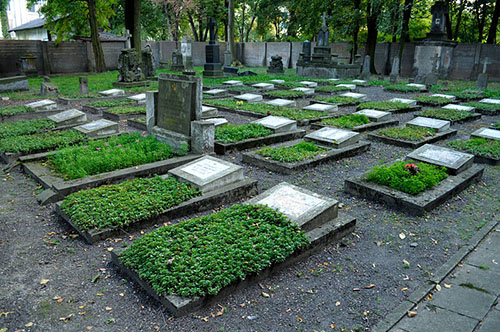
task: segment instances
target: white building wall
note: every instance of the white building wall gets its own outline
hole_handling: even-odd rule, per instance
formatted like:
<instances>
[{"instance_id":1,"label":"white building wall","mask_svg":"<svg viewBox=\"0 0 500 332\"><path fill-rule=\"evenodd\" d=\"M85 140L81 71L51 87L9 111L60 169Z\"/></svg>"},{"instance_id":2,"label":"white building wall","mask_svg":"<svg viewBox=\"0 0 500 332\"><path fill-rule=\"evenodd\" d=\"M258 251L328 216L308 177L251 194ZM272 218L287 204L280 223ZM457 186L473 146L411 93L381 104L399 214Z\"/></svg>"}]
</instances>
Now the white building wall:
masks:
<instances>
[{"instance_id":1,"label":"white building wall","mask_svg":"<svg viewBox=\"0 0 500 332\"><path fill-rule=\"evenodd\" d=\"M46 0L38 2L33 8L29 9L27 7L27 0L10 0L9 5L7 9L7 14L9 25L9 30L17 27L28 22L41 17L41 16L38 12L40 8L46 3ZM12 32L10 37L15 38L15 34Z\"/></svg>"}]
</instances>

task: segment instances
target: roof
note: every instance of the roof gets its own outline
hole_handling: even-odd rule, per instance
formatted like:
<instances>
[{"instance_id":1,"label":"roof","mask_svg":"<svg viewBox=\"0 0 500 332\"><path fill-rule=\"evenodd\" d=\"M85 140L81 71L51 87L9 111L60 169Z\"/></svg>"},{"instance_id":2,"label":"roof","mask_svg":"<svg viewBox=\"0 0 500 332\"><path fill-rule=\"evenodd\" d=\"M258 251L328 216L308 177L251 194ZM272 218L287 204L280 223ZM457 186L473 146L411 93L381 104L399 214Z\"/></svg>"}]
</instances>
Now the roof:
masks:
<instances>
[{"instance_id":1,"label":"roof","mask_svg":"<svg viewBox=\"0 0 500 332\"><path fill-rule=\"evenodd\" d=\"M100 40L105 42L108 41L125 41L128 39L125 37L121 36L107 32L100 31L99 34ZM74 39L81 40L91 40L91 38L90 37L78 36L79 37L74 37Z\"/></svg>"},{"instance_id":2,"label":"roof","mask_svg":"<svg viewBox=\"0 0 500 332\"><path fill-rule=\"evenodd\" d=\"M43 27L46 23L46 22L45 18L38 18L18 26L15 28L9 30L9 32L33 29L35 29Z\"/></svg>"}]
</instances>

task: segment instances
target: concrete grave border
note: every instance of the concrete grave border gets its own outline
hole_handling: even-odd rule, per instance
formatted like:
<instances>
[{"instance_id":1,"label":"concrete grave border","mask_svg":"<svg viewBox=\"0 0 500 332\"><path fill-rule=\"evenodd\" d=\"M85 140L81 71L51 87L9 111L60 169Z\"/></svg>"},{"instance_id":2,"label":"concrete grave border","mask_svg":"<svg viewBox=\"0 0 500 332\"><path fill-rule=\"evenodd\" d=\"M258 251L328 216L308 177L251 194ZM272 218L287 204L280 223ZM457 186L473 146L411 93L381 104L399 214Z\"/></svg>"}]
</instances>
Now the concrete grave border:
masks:
<instances>
[{"instance_id":1,"label":"concrete grave border","mask_svg":"<svg viewBox=\"0 0 500 332\"><path fill-rule=\"evenodd\" d=\"M457 129L450 129L442 132L437 132L434 136L427 138L421 141L411 141L387 137L373 133L368 133L366 137L370 140L384 142L382 143L404 147L413 148L417 148L422 146L426 144L434 143L438 141L446 139L457 134Z\"/></svg>"},{"instance_id":2,"label":"concrete grave border","mask_svg":"<svg viewBox=\"0 0 500 332\"><path fill-rule=\"evenodd\" d=\"M133 128L137 129L141 131L147 131L147 129L146 122L142 123L144 122L137 121L137 117L133 117L135 118L127 119L127 125Z\"/></svg>"}]
</instances>

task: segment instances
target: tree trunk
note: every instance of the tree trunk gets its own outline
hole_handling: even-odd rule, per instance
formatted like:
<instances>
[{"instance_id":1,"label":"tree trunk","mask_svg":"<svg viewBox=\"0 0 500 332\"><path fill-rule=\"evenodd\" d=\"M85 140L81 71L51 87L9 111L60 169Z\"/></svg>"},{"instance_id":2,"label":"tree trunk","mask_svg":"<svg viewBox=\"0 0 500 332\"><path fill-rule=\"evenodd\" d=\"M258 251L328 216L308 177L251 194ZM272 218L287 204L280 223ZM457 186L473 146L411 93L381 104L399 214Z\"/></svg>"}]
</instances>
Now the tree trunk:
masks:
<instances>
[{"instance_id":1,"label":"tree trunk","mask_svg":"<svg viewBox=\"0 0 500 332\"><path fill-rule=\"evenodd\" d=\"M234 35L234 15L235 11L234 0L229 0L228 7L228 27L227 31L228 35L228 42L230 49L232 58L232 62L236 60L236 55Z\"/></svg>"},{"instance_id":2,"label":"tree trunk","mask_svg":"<svg viewBox=\"0 0 500 332\"><path fill-rule=\"evenodd\" d=\"M446 23L445 21L446 26L447 38L450 40L454 39L453 38L453 31L452 27L451 16L449 12L448 13L446 17ZM452 0L447 0L448 8L449 10L450 1Z\"/></svg>"},{"instance_id":3,"label":"tree trunk","mask_svg":"<svg viewBox=\"0 0 500 332\"><path fill-rule=\"evenodd\" d=\"M495 4L495 8L492 19L489 31L487 40L487 44L494 44L496 43L496 39L498 23L500 14L500 0L497 0Z\"/></svg>"},{"instance_id":4,"label":"tree trunk","mask_svg":"<svg viewBox=\"0 0 500 332\"><path fill-rule=\"evenodd\" d=\"M453 40L455 40L455 42L458 38L459 30L462 18L462 15L465 8L465 0L461 0L460 3L460 5L458 11L456 15L456 21L455 30L453 36Z\"/></svg>"},{"instance_id":5,"label":"tree trunk","mask_svg":"<svg viewBox=\"0 0 500 332\"><path fill-rule=\"evenodd\" d=\"M400 60L400 67L402 61L401 61L405 44L407 38L407 34L409 27L409 23L411 16L411 12L413 4L413 0L405 0L403 11L403 17L401 33L400 40L400 47L398 56Z\"/></svg>"},{"instance_id":6,"label":"tree trunk","mask_svg":"<svg viewBox=\"0 0 500 332\"><path fill-rule=\"evenodd\" d=\"M355 0L353 1L354 9L354 21L353 32L352 51L351 56L350 63L354 63L355 59L355 56L358 52L358 40L360 27L359 16L359 12L361 1L362 0Z\"/></svg>"},{"instance_id":7,"label":"tree trunk","mask_svg":"<svg viewBox=\"0 0 500 332\"><path fill-rule=\"evenodd\" d=\"M366 52L370 57L370 72L373 74L377 74L375 67L375 52L378 34L377 23L378 18L380 11L380 5L378 8L374 8L374 5L368 0L367 7L367 43L366 47L367 51Z\"/></svg>"},{"instance_id":8,"label":"tree trunk","mask_svg":"<svg viewBox=\"0 0 500 332\"><path fill-rule=\"evenodd\" d=\"M196 26L195 26L193 18L190 12L188 12L188 19L193 33L194 39L195 41L199 41L198 32L197 34Z\"/></svg>"},{"instance_id":9,"label":"tree trunk","mask_svg":"<svg viewBox=\"0 0 500 332\"><path fill-rule=\"evenodd\" d=\"M125 0L125 28L132 34L131 43L131 47L136 49L140 55L141 49L141 30L140 17L141 7L140 0Z\"/></svg>"},{"instance_id":10,"label":"tree trunk","mask_svg":"<svg viewBox=\"0 0 500 332\"><path fill-rule=\"evenodd\" d=\"M102 47L99 36L98 25L97 21L95 0L87 0L88 2L89 18L89 22L91 30L91 39L93 48L94 56L96 67L96 72L106 72L106 67Z\"/></svg>"}]
</instances>

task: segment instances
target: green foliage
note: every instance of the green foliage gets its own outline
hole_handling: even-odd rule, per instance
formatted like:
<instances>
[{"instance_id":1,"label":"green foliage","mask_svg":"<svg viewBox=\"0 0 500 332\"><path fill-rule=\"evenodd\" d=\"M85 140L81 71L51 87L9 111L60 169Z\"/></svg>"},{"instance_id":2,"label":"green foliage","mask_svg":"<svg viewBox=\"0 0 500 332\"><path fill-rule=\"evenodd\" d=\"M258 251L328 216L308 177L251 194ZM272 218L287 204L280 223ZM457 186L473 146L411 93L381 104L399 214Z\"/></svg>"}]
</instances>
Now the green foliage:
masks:
<instances>
[{"instance_id":1,"label":"green foliage","mask_svg":"<svg viewBox=\"0 0 500 332\"><path fill-rule=\"evenodd\" d=\"M344 105L347 106L353 105L357 105L361 102L358 99L351 97L337 96L333 96L335 97L317 97L316 100L334 104Z\"/></svg>"},{"instance_id":2,"label":"green foliage","mask_svg":"<svg viewBox=\"0 0 500 332\"><path fill-rule=\"evenodd\" d=\"M23 106L8 106L4 107L1 107L0 110L0 116L10 116L18 114L26 113L30 112L34 112L34 110L30 108Z\"/></svg>"},{"instance_id":3,"label":"green foliage","mask_svg":"<svg viewBox=\"0 0 500 332\"><path fill-rule=\"evenodd\" d=\"M135 101L128 99L111 99L107 100L101 100L93 101L86 104L90 106L98 108L104 108L122 106L130 105L131 104L136 103Z\"/></svg>"},{"instance_id":4,"label":"green foliage","mask_svg":"<svg viewBox=\"0 0 500 332\"><path fill-rule=\"evenodd\" d=\"M7 138L0 139L0 152L10 152L15 153L19 152L24 153L35 153L55 149L84 141L87 137L83 134L75 130L65 130L63 131L57 131L28 135L5 137Z\"/></svg>"},{"instance_id":5,"label":"green foliage","mask_svg":"<svg viewBox=\"0 0 500 332\"><path fill-rule=\"evenodd\" d=\"M448 98L435 96L420 96L415 99L420 103L427 104L436 106L450 103L450 101Z\"/></svg>"},{"instance_id":6,"label":"green foliage","mask_svg":"<svg viewBox=\"0 0 500 332\"><path fill-rule=\"evenodd\" d=\"M284 261L287 257L297 250L308 245L309 241L296 224L292 224L289 219L277 211L263 206L249 205L236 205L213 214L196 218L170 226L164 226L149 233L136 241L120 255L121 262L139 274L140 278L146 281L161 295L200 296L217 294L224 287L239 280L244 280L249 274L255 274L276 263Z\"/></svg>"},{"instance_id":7,"label":"green foliage","mask_svg":"<svg viewBox=\"0 0 500 332\"><path fill-rule=\"evenodd\" d=\"M500 109L500 105L496 104L490 104L478 102L469 102L465 103L466 106L470 106L480 110L489 111L499 111Z\"/></svg>"},{"instance_id":8,"label":"green foliage","mask_svg":"<svg viewBox=\"0 0 500 332\"><path fill-rule=\"evenodd\" d=\"M301 91L285 90L277 90L275 91L271 91L267 92L267 95L271 97L280 98L296 98L305 96L305 93Z\"/></svg>"},{"instance_id":9,"label":"green foliage","mask_svg":"<svg viewBox=\"0 0 500 332\"><path fill-rule=\"evenodd\" d=\"M256 153L264 157L268 157L272 159L280 162L284 162L291 163L313 158L317 155L328 151L324 148L322 148L313 143L304 141L295 145L287 147L278 147L274 148L268 147L258 150Z\"/></svg>"},{"instance_id":10,"label":"green foliage","mask_svg":"<svg viewBox=\"0 0 500 332\"><path fill-rule=\"evenodd\" d=\"M120 106L116 107L113 107L106 110L106 112L107 112L118 115L138 114L146 114L146 107L137 107L131 106L127 107Z\"/></svg>"},{"instance_id":11,"label":"green foliage","mask_svg":"<svg viewBox=\"0 0 500 332\"><path fill-rule=\"evenodd\" d=\"M274 132L260 124L251 124L235 125L231 124L227 124L223 126L220 126L215 129L215 140L224 143L232 143L240 141L247 139L268 136Z\"/></svg>"},{"instance_id":12,"label":"green foliage","mask_svg":"<svg viewBox=\"0 0 500 332\"><path fill-rule=\"evenodd\" d=\"M315 89L316 91L325 92L338 92L345 91L349 91L351 90L347 87L341 86L320 86Z\"/></svg>"},{"instance_id":13,"label":"green foliage","mask_svg":"<svg viewBox=\"0 0 500 332\"><path fill-rule=\"evenodd\" d=\"M396 110L407 109L412 107L411 105L398 101L371 101L369 102L364 102L359 105L360 110L361 109L372 109L384 111Z\"/></svg>"},{"instance_id":14,"label":"green foliage","mask_svg":"<svg viewBox=\"0 0 500 332\"><path fill-rule=\"evenodd\" d=\"M411 126L404 127L395 127L382 129L375 132L379 135L396 139L401 139L411 141L421 141L436 134L436 132L434 129L421 127Z\"/></svg>"},{"instance_id":15,"label":"green foliage","mask_svg":"<svg viewBox=\"0 0 500 332\"><path fill-rule=\"evenodd\" d=\"M494 126L492 127L500 129L500 122L498 122L492 125Z\"/></svg>"},{"instance_id":16,"label":"green foliage","mask_svg":"<svg viewBox=\"0 0 500 332\"><path fill-rule=\"evenodd\" d=\"M454 148L476 155L498 159L500 159L500 141L486 139L484 138L473 138L468 140L460 140L448 142L447 145Z\"/></svg>"},{"instance_id":17,"label":"green foliage","mask_svg":"<svg viewBox=\"0 0 500 332\"><path fill-rule=\"evenodd\" d=\"M16 136L33 134L45 130L55 128L56 126L55 122L47 119L34 119L32 120L23 120L11 122L0 123L0 139L8 137Z\"/></svg>"},{"instance_id":18,"label":"green foliage","mask_svg":"<svg viewBox=\"0 0 500 332\"><path fill-rule=\"evenodd\" d=\"M373 167L366 175L367 180L382 185L413 195L420 193L433 187L447 177L446 168L428 164L426 163L418 163L414 164L419 168L415 175L406 168L406 164L412 164L412 161L399 161L387 166L383 165Z\"/></svg>"},{"instance_id":19,"label":"green foliage","mask_svg":"<svg viewBox=\"0 0 500 332\"><path fill-rule=\"evenodd\" d=\"M385 89L388 91L393 91L407 93L416 92L420 92L421 90L417 87L408 86L405 84L395 84L393 85L389 85L385 86Z\"/></svg>"},{"instance_id":20,"label":"green foliage","mask_svg":"<svg viewBox=\"0 0 500 332\"><path fill-rule=\"evenodd\" d=\"M115 229L133 224L146 219L158 216L168 209L192 198L201 195L200 191L185 183L181 183L171 176L165 179L155 174L152 178L138 178L114 185L107 185L91 189L78 191L66 197L61 206L62 211L68 215L73 223L83 231L109 229Z\"/></svg>"},{"instance_id":21,"label":"green foliage","mask_svg":"<svg viewBox=\"0 0 500 332\"><path fill-rule=\"evenodd\" d=\"M159 142L154 136L148 136L144 137L137 133L116 136L106 139L91 140L87 144L73 147L68 147L60 150L55 154L48 157L49 167L61 175L66 179L75 179L134 166L168 159L174 156L173 149L169 146Z\"/></svg>"},{"instance_id":22,"label":"green foliage","mask_svg":"<svg viewBox=\"0 0 500 332\"><path fill-rule=\"evenodd\" d=\"M462 120L470 117L474 115L473 114L467 111L460 110L444 109L430 109L419 112L421 116L434 118L452 121Z\"/></svg>"},{"instance_id":23,"label":"green foliage","mask_svg":"<svg viewBox=\"0 0 500 332\"><path fill-rule=\"evenodd\" d=\"M475 100L483 98L483 95L480 90L477 90L467 89L461 91L451 92L451 94L462 100Z\"/></svg>"},{"instance_id":24,"label":"green foliage","mask_svg":"<svg viewBox=\"0 0 500 332\"><path fill-rule=\"evenodd\" d=\"M368 84L368 85L372 86L383 87L391 85L392 84L388 81L380 80L371 80L367 82Z\"/></svg>"},{"instance_id":25,"label":"green foliage","mask_svg":"<svg viewBox=\"0 0 500 332\"><path fill-rule=\"evenodd\" d=\"M358 114L353 114L349 115L345 115L337 118L322 119L321 124L334 126L336 127L347 128L351 129L369 123L370 121L368 117L364 115Z\"/></svg>"}]
</instances>

